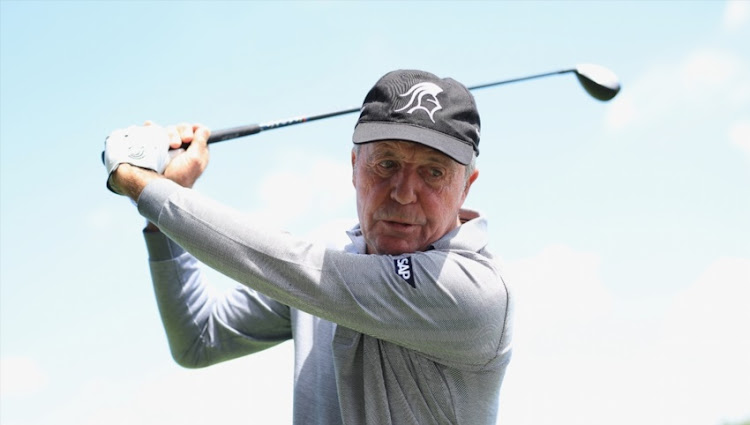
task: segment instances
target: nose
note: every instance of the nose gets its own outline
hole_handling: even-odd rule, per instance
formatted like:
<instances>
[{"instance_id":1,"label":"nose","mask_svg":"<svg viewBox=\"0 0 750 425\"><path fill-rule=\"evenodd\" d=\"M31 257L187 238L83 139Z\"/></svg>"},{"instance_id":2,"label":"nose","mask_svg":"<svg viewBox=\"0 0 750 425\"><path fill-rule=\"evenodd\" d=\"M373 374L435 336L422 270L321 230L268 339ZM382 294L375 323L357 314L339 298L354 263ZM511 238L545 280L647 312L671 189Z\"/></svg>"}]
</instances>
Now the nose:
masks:
<instances>
[{"instance_id":1,"label":"nose","mask_svg":"<svg viewBox=\"0 0 750 425\"><path fill-rule=\"evenodd\" d=\"M407 205L416 201L419 188L421 184L421 179L415 171L407 169L403 169L392 176L391 198L395 201L403 205Z\"/></svg>"}]
</instances>

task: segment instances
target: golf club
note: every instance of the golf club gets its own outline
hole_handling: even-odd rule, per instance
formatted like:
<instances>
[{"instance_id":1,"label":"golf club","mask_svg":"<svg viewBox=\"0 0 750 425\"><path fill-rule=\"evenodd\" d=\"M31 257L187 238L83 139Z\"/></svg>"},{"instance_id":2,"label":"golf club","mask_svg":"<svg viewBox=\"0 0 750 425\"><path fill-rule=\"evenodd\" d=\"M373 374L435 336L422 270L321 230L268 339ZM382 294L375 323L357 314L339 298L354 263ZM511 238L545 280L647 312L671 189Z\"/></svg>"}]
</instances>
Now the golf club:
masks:
<instances>
[{"instance_id":1,"label":"golf club","mask_svg":"<svg viewBox=\"0 0 750 425\"><path fill-rule=\"evenodd\" d=\"M601 101L609 101L617 95L620 89L620 84L616 75L610 70L602 66L593 64L580 64L573 68L549 72L511 79L477 85L468 87L469 90L477 90L490 87L568 73L574 73L586 92L593 97ZM298 117L217 130L213 131L207 142L210 144L256 134L268 130L354 113L361 111L360 107L348 109L316 115ZM184 144L181 148L186 148L188 144ZM102 161L104 158L104 152L102 152Z\"/></svg>"},{"instance_id":2,"label":"golf club","mask_svg":"<svg viewBox=\"0 0 750 425\"><path fill-rule=\"evenodd\" d=\"M620 84L616 75L610 70L602 66L593 64L581 64L573 68L539 74L483 84L468 87L469 90L475 90L528 80L569 73L574 73L581 84L588 94L601 101L608 101L615 97L620 89ZM362 108L357 107L339 111L303 117L298 117L281 120L217 130L213 131L208 141L209 144L256 134L262 131L279 128L302 123L359 112Z\"/></svg>"}]
</instances>

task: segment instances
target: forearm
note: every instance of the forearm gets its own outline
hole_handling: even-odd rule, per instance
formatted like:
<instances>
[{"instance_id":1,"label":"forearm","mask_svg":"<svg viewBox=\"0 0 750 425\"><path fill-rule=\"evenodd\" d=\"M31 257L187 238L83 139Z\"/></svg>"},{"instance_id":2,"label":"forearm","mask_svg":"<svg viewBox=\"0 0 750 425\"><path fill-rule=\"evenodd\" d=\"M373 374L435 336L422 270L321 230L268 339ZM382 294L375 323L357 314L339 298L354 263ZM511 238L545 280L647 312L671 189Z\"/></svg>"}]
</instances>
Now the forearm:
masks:
<instances>
[{"instance_id":1,"label":"forearm","mask_svg":"<svg viewBox=\"0 0 750 425\"><path fill-rule=\"evenodd\" d=\"M136 202L144 188L150 181L164 177L151 170L140 168L127 163L123 163L116 168L109 177L109 183L111 188L117 193L128 197L132 200Z\"/></svg>"},{"instance_id":2,"label":"forearm","mask_svg":"<svg viewBox=\"0 0 750 425\"><path fill-rule=\"evenodd\" d=\"M181 365L187 367L202 367L262 350L291 338L288 308L242 289L227 293L217 293L206 285L197 260L161 233L144 233L150 257L150 268L157 302L173 358Z\"/></svg>"}]
</instances>

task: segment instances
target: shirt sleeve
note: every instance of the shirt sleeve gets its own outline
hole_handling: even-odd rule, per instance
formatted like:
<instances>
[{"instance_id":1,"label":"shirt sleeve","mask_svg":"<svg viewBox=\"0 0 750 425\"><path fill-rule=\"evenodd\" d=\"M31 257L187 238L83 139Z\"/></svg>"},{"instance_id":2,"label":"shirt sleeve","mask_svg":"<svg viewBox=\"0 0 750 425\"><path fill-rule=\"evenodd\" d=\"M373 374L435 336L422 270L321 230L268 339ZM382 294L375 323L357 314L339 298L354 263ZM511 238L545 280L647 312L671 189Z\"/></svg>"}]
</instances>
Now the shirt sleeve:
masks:
<instances>
[{"instance_id":1,"label":"shirt sleeve","mask_svg":"<svg viewBox=\"0 0 750 425\"><path fill-rule=\"evenodd\" d=\"M433 359L450 365L480 367L499 357L509 347L505 333L510 306L507 288L492 260L477 251L443 248L396 257L381 255L363 255L333 250L278 232L271 232L252 226L244 215L166 180L156 180L147 186L138 202L139 211L173 239L203 262L239 282L284 304L349 328L420 352ZM411 279L405 279L405 268L407 263Z\"/></svg>"},{"instance_id":2,"label":"shirt sleeve","mask_svg":"<svg viewBox=\"0 0 750 425\"><path fill-rule=\"evenodd\" d=\"M149 262L155 294L161 317L168 339L171 353L177 363L186 367L202 367L263 350L291 338L290 316L288 307L244 287L239 287L232 291L222 293L205 284L198 261L159 231L144 234L150 258Z\"/></svg>"}]
</instances>

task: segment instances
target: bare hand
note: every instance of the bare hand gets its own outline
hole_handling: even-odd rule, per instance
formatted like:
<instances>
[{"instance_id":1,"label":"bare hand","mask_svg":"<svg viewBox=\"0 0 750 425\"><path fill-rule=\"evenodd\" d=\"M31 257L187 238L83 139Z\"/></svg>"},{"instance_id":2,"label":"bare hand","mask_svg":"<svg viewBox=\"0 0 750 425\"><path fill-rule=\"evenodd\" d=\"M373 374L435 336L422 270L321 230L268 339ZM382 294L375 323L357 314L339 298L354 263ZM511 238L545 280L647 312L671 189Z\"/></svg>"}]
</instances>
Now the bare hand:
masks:
<instances>
[{"instance_id":1,"label":"bare hand","mask_svg":"<svg viewBox=\"0 0 750 425\"><path fill-rule=\"evenodd\" d=\"M164 176L174 181L184 187L191 188L207 167L209 160L209 153L207 142L210 132L208 128L198 124L190 124L185 123L174 126L167 127L167 131L170 139L170 148L175 149L173 157L164 171ZM189 143L187 149L178 149L185 143ZM146 125L151 125L151 122L146 122Z\"/></svg>"}]
</instances>

